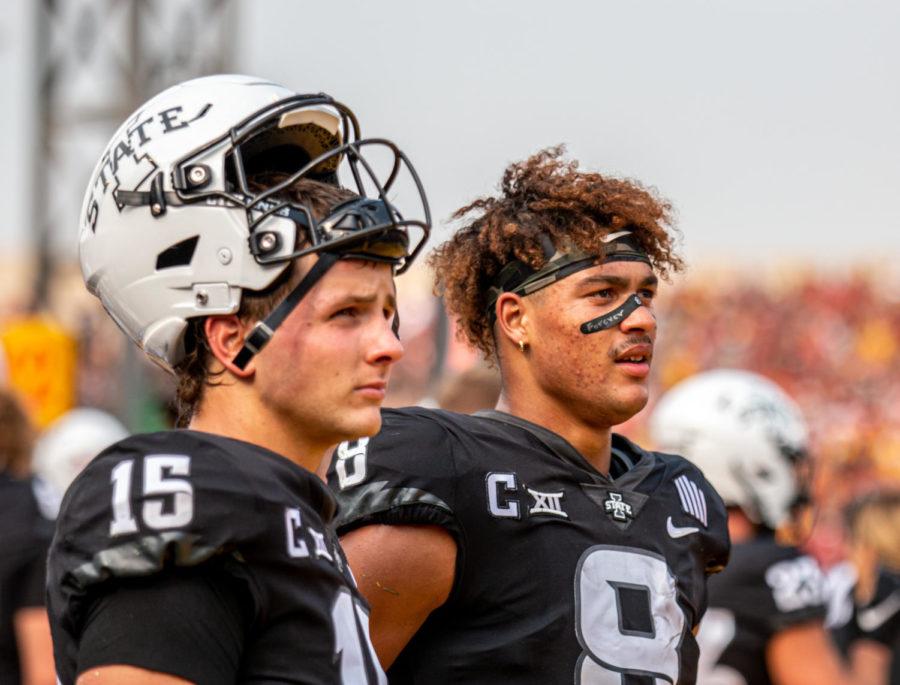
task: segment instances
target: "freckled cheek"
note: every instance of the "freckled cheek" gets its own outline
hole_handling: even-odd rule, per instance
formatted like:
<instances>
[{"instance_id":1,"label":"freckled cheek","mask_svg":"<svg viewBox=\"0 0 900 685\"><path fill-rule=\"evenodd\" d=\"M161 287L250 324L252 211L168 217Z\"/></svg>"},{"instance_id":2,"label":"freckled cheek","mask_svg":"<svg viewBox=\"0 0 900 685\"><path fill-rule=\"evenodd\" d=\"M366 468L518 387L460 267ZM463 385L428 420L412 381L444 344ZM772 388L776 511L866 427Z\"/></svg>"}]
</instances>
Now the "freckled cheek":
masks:
<instances>
[{"instance_id":1,"label":"freckled cheek","mask_svg":"<svg viewBox=\"0 0 900 685\"><path fill-rule=\"evenodd\" d=\"M571 375L574 383L582 386L586 386L594 383L605 374L609 363L608 346L603 333L584 335L576 328L572 331L566 331L557 336L555 343L555 349L559 351L559 360L564 372Z\"/></svg>"}]
</instances>

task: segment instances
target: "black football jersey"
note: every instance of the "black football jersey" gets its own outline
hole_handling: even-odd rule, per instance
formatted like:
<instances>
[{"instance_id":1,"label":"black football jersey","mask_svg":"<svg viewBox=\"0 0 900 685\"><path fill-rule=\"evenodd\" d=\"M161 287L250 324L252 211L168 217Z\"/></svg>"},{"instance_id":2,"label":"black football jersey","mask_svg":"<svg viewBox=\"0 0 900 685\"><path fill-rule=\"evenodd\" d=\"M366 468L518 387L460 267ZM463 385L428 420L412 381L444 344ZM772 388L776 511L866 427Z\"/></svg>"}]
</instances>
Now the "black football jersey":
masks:
<instances>
[{"instance_id":1,"label":"black football jersey","mask_svg":"<svg viewBox=\"0 0 900 685\"><path fill-rule=\"evenodd\" d=\"M72 484L63 501L49 557L48 596L57 672L63 685L75 682L80 640L93 605L123 579L156 578L161 582L183 569L221 568L223 558L244 591L249 624L235 683L365 684L385 681L368 637L367 606L356 590L331 525L336 504L320 479L279 455L252 444L194 431L171 431L130 437L103 451ZM179 675L179 664L167 665L167 671Z\"/></svg>"},{"instance_id":2,"label":"black football jersey","mask_svg":"<svg viewBox=\"0 0 900 685\"><path fill-rule=\"evenodd\" d=\"M53 529L52 521L45 517L40 509L36 493L37 482L32 479L18 479L0 471L0 580L0 683L18 683L20 679L20 667L13 618L20 609L44 606L44 595L46 556Z\"/></svg>"},{"instance_id":3,"label":"black football jersey","mask_svg":"<svg viewBox=\"0 0 900 685\"><path fill-rule=\"evenodd\" d=\"M805 622L824 620L828 601L824 589L824 576L815 560L794 547L778 545L771 532L766 532L750 541L734 545L727 570L709 580L709 609L698 634L701 651L701 666L698 684L727 681L749 685L767 685L771 682L766 663L766 647L771 638L780 631Z\"/></svg>"},{"instance_id":4,"label":"black football jersey","mask_svg":"<svg viewBox=\"0 0 900 685\"><path fill-rule=\"evenodd\" d=\"M863 639L873 640L886 646L891 652L888 683L900 685L900 575L883 569L879 574L874 595L868 603L862 606L854 604L846 622L833 628L833 635L845 656L854 642ZM853 602L851 591L849 601Z\"/></svg>"},{"instance_id":5,"label":"black football jersey","mask_svg":"<svg viewBox=\"0 0 900 685\"><path fill-rule=\"evenodd\" d=\"M631 685L695 682L698 649L692 632L706 609L706 577L726 564L729 546L724 504L699 471L683 458L644 451L623 437L614 434L611 478L599 473L561 436L529 422L500 412L485 412L472 416L415 408L383 411L383 428L376 437L340 445L331 464L328 481L339 501L338 529L340 534L369 523L441 525L457 539L458 555L454 586L446 603L433 612L387 672L391 683L611 683Z\"/></svg>"}]
</instances>

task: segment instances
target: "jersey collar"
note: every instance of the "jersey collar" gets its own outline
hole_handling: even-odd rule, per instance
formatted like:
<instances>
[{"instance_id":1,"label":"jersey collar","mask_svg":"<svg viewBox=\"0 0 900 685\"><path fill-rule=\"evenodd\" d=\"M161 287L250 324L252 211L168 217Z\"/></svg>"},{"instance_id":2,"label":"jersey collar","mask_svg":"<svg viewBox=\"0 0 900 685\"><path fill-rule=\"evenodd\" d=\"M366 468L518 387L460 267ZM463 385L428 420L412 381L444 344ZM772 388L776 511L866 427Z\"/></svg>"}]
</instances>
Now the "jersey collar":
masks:
<instances>
[{"instance_id":1,"label":"jersey collar","mask_svg":"<svg viewBox=\"0 0 900 685\"><path fill-rule=\"evenodd\" d=\"M606 485L613 484L619 488L634 488L652 471L654 460L653 454L645 451L623 436L613 433L610 475L602 474L570 443L560 435L544 427L517 416L495 410L479 411L474 416L496 421L517 427L531 434L556 456L585 472L594 483Z\"/></svg>"}]
</instances>

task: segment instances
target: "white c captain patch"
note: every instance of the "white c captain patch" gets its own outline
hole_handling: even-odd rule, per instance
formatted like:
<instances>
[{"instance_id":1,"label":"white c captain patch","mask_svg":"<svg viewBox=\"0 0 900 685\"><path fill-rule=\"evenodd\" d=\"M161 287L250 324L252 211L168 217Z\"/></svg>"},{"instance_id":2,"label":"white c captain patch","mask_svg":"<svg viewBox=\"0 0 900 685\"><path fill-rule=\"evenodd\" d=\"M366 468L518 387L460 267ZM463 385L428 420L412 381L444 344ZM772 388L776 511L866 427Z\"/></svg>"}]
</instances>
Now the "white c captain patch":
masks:
<instances>
[{"instance_id":1,"label":"white c captain patch","mask_svg":"<svg viewBox=\"0 0 900 685\"><path fill-rule=\"evenodd\" d=\"M528 511L529 515L543 514L567 518L569 516L562 510L562 500L564 496L564 492L547 493L534 490L530 488L526 488L528 492L534 500L534 504Z\"/></svg>"}]
</instances>

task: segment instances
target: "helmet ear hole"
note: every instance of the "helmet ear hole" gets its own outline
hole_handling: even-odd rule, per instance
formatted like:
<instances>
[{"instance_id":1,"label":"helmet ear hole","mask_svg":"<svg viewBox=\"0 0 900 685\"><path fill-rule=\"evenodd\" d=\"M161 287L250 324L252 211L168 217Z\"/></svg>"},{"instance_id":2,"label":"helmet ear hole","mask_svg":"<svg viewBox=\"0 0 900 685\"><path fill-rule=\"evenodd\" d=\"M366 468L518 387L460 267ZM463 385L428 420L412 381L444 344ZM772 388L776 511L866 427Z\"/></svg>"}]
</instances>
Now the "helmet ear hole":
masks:
<instances>
[{"instance_id":1,"label":"helmet ear hole","mask_svg":"<svg viewBox=\"0 0 900 685\"><path fill-rule=\"evenodd\" d=\"M190 264L193 258L199 238L199 236L193 236L171 246L158 254L156 262L156 271L179 266L186 266Z\"/></svg>"}]
</instances>

